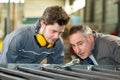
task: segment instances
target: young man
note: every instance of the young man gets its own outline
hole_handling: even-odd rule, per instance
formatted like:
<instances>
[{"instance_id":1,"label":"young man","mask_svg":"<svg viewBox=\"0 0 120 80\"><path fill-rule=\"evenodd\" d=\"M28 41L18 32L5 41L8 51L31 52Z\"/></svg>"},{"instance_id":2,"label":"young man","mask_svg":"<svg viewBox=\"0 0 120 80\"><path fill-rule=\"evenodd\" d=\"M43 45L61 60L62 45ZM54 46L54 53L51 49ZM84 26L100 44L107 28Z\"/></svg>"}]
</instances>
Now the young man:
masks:
<instances>
[{"instance_id":1,"label":"young man","mask_svg":"<svg viewBox=\"0 0 120 80\"><path fill-rule=\"evenodd\" d=\"M69 35L69 42L72 48L77 56L78 57L80 58L80 64L86 64L103 65L120 65L120 39L119 37L107 34L98 33L94 31L91 30L88 26L84 25L77 25L73 26L70 30Z\"/></svg>"},{"instance_id":2,"label":"young man","mask_svg":"<svg viewBox=\"0 0 120 80\"><path fill-rule=\"evenodd\" d=\"M58 6L53 6L46 8L46 9L40 19L33 25L26 27L22 27L17 29L11 33L7 35L4 41L3 48L1 54L0 62L1 64L10 63L39 63L45 58L47 58L47 63L50 64L62 64L64 61L64 50L62 39L61 40L60 36L64 30L66 25L68 24L70 18L65 11L64 11L62 7Z\"/></svg>"}]
</instances>

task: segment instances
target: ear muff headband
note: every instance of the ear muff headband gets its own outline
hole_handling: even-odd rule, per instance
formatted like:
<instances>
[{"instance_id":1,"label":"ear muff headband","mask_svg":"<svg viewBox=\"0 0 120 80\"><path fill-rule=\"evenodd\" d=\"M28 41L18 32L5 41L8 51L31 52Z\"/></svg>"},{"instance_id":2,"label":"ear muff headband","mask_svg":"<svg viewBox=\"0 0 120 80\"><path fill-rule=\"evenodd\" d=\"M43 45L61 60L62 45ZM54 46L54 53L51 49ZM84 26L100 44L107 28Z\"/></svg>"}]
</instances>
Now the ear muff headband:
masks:
<instances>
[{"instance_id":1,"label":"ear muff headband","mask_svg":"<svg viewBox=\"0 0 120 80\"><path fill-rule=\"evenodd\" d=\"M40 34L36 34L36 38L37 42L41 45L40 46L44 47L45 45L48 49L49 48L53 47L54 44L48 44L45 38L43 38L45 37Z\"/></svg>"},{"instance_id":2,"label":"ear muff headband","mask_svg":"<svg viewBox=\"0 0 120 80\"><path fill-rule=\"evenodd\" d=\"M48 44L47 48L49 48L53 47L54 44Z\"/></svg>"}]
</instances>

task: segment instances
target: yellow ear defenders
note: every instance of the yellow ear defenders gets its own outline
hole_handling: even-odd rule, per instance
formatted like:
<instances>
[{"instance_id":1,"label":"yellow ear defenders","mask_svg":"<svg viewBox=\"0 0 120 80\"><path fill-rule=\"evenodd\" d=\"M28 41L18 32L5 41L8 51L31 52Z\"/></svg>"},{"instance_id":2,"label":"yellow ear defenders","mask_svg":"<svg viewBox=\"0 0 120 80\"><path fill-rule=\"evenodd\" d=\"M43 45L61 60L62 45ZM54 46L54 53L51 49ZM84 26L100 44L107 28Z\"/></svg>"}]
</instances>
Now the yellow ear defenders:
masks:
<instances>
[{"instance_id":1,"label":"yellow ear defenders","mask_svg":"<svg viewBox=\"0 0 120 80\"><path fill-rule=\"evenodd\" d=\"M43 35L39 34L36 34L35 36L37 41L40 45L40 46L44 47L45 45L48 49L49 48L53 47L54 44L49 44L46 40Z\"/></svg>"}]
</instances>

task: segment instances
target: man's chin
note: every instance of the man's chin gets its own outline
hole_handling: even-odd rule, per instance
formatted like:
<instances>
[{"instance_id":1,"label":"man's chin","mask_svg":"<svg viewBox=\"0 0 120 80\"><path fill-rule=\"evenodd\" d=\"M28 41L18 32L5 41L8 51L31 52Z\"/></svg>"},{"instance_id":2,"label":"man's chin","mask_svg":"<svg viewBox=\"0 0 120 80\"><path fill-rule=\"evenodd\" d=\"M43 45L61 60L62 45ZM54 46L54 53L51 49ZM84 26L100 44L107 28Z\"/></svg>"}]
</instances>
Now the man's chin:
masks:
<instances>
[{"instance_id":1,"label":"man's chin","mask_svg":"<svg viewBox=\"0 0 120 80\"><path fill-rule=\"evenodd\" d=\"M54 41L49 41L50 44L54 44L56 42Z\"/></svg>"},{"instance_id":2,"label":"man's chin","mask_svg":"<svg viewBox=\"0 0 120 80\"><path fill-rule=\"evenodd\" d=\"M86 59L88 57L82 56L78 56L82 59Z\"/></svg>"}]
</instances>

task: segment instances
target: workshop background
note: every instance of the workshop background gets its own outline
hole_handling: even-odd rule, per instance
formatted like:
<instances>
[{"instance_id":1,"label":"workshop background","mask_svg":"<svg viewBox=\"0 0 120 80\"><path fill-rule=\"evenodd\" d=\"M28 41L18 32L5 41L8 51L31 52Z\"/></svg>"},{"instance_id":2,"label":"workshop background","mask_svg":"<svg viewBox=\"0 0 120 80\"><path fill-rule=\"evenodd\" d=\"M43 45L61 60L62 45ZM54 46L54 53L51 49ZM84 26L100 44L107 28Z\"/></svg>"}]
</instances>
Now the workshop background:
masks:
<instances>
[{"instance_id":1,"label":"workshop background","mask_svg":"<svg viewBox=\"0 0 120 80\"><path fill-rule=\"evenodd\" d=\"M68 14L69 14L71 18L70 22L66 28L65 31L62 36L64 41L65 47L65 63L69 62L72 58L71 55L73 54L71 50L70 49L67 38L67 34L71 25L76 24L87 24L93 29L99 32L101 32L113 35L118 36L120 37L120 0L0 0L0 52L2 48L3 39L4 41L5 36L14 30L19 27L26 26L32 24L37 20L39 19L46 7L53 5L59 5L63 7Z\"/></svg>"}]
</instances>

